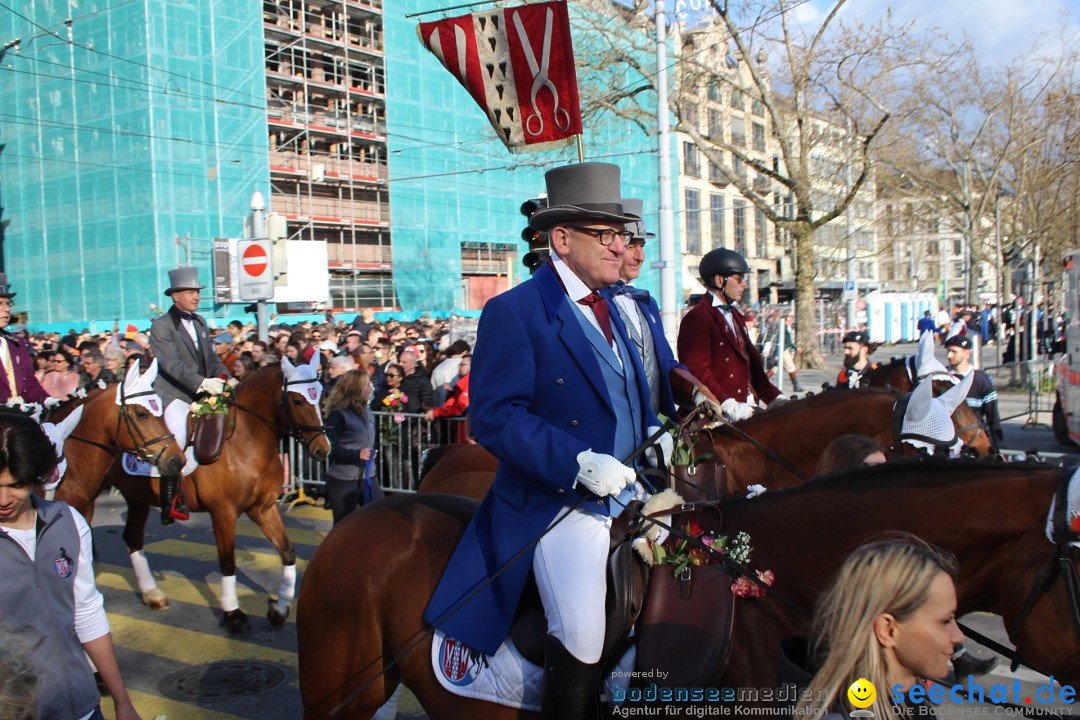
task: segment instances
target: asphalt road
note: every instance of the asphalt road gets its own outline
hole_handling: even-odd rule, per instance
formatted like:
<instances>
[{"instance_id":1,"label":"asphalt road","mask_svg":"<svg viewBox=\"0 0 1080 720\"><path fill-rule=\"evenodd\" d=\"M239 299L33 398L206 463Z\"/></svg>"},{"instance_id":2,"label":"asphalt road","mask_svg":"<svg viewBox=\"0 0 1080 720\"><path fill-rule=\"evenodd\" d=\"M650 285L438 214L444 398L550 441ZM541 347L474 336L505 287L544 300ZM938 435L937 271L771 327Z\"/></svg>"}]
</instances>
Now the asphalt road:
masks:
<instances>
[{"instance_id":1,"label":"asphalt road","mask_svg":"<svg viewBox=\"0 0 1080 720\"><path fill-rule=\"evenodd\" d=\"M170 720L291 720L302 716L297 680L296 629L292 617L283 629L272 629L265 617L268 595L277 591L280 567L276 552L252 522L241 519L237 537L238 593L241 608L251 616L252 633L230 637L219 625L219 579L216 552L208 516L196 515L191 521L164 528L152 516L145 548L161 588L170 596L171 608L153 612L140 601L121 534L125 508L118 495L100 498L94 524L99 588L104 593L120 664L135 703L144 720L164 715ZM302 506L284 516L289 535L297 549L300 582L307 562L330 527L330 513L322 508ZM1007 448L1067 453L1076 449L1057 446L1048 425L1029 424L1024 417L1005 423ZM1004 660L998 670L983 681L985 685L1020 681L1024 698L1035 692L1044 679L1025 669L1009 674ZM808 390L835 379L841 360L833 356L826 371L799 371L800 382ZM968 618L978 629L1007 644L1005 632L997 616L975 615ZM399 718L425 717L414 698L405 693L399 705ZM978 713L974 706L944 704L938 713L955 718ZM879 349L877 359L887 359L890 354L914 354L914 345ZM105 716L112 718L110 702L104 702ZM1002 714L998 709L986 708L987 714ZM976 654L987 656L987 651L976 649Z\"/></svg>"}]
</instances>

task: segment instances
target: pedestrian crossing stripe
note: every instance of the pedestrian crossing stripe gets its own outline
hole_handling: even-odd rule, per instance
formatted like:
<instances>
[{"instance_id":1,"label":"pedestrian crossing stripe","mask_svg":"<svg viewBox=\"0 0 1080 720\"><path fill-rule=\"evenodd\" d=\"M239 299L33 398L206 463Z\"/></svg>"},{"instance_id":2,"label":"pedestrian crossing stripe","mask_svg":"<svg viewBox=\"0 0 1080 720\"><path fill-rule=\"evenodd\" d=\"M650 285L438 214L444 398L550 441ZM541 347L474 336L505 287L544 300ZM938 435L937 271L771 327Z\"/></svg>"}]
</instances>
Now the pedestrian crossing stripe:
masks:
<instances>
[{"instance_id":1,"label":"pedestrian crossing stripe","mask_svg":"<svg viewBox=\"0 0 1080 720\"><path fill-rule=\"evenodd\" d=\"M164 716L169 720L237 720L247 720L241 716L216 711L153 695L128 688L128 693L136 709L144 720ZM104 698L101 705L102 712L106 720L116 720L112 702Z\"/></svg>"},{"instance_id":2,"label":"pedestrian crossing stripe","mask_svg":"<svg viewBox=\"0 0 1080 720\"><path fill-rule=\"evenodd\" d=\"M212 543L168 539L147 544L144 549L152 564L155 555L165 555L203 562L212 562L216 568L218 564L218 555L216 546ZM272 571L280 573L281 565L280 556L275 552L258 552L237 547L235 551L235 560L238 570L247 571ZM302 572L308 561L297 557L297 569Z\"/></svg>"},{"instance_id":3,"label":"pedestrian crossing stripe","mask_svg":"<svg viewBox=\"0 0 1080 720\"><path fill-rule=\"evenodd\" d=\"M128 650L147 654L194 666L221 661L254 659L275 663L296 669L298 662L296 653L249 642L232 636L222 635L216 626L213 632L202 632L120 615L108 613L114 644Z\"/></svg>"},{"instance_id":4,"label":"pedestrian crossing stripe","mask_svg":"<svg viewBox=\"0 0 1080 720\"><path fill-rule=\"evenodd\" d=\"M332 513L328 508L306 505L302 506L298 506L290 510L281 512L283 519L292 518L296 518L308 520L327 521L332 521Z\"/></svg>"},{"instance_id":5,"label":"pedestrian crossing stripe","mask_svg":"<svg viewBox=\"0 0 1080 720\"><path fill-rule=\"evenodd\" d=\"M206 594L207 582L202 580L194 581L175 572L155 573L158 586L167 596L170 602L178 602L203 607L209 607ZM133 570L129 567L103 563L94 563L97 571L96 580L98 587L127 592L139 593ZM243 611L251 615L262 616L266 611L267 589L260 588L253 589L245 585L238 583L236 591ZM208 584L216 599L220 601L220 584L212 582ZM286 622L295 623L295 607ZM220 602L213 607L216 611L220 609Z\"/></svg>"}]
</instances>

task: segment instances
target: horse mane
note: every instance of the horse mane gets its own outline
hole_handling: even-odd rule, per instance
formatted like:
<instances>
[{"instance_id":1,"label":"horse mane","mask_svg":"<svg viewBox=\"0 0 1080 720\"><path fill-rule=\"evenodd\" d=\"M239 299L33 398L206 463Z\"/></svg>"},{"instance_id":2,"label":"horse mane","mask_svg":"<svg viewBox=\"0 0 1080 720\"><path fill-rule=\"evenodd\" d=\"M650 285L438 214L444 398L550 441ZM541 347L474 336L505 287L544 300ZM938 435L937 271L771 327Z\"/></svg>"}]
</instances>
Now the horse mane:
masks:
<instances>
[{"instance_id":1,"label":"horse mane","mask_svg":"<svg viewBox=\"0 0 1080 720\"><path fill-rule=\"evenodd\" d=\"M793 400L778 407L759 412L747 419L735 424L739 429L747 430L764 423L770 423L780 418L805 410L826 408L851 401L852 397L881 396L890 396L895 398L900 395L896 390L881 388L862 388L857 391L829 391L820 393L797 400ZM731 433L729 428L722 426L719 430Z\"/></svg>"},{"instance_id":2,"label":"horse mane","mask_svg":"<svg viewBox=\"0 0 1080 720\"><path fill-rule=\"evenodd\" d=\"M1063 472L1062 468L1035 460L1009 463L968 458L946 458L931 456L902 459L871 466L859 467L830 475L812 479L804 485L786 488L782 491L769 492L746 502L757 502L770 498L788 497L794 494L824 491L859 492L871 492L889 487L902 487L916 491L943 485L982 482L1004 476L1028 477L1039 472Z\"/></svg>"}]
</instances>

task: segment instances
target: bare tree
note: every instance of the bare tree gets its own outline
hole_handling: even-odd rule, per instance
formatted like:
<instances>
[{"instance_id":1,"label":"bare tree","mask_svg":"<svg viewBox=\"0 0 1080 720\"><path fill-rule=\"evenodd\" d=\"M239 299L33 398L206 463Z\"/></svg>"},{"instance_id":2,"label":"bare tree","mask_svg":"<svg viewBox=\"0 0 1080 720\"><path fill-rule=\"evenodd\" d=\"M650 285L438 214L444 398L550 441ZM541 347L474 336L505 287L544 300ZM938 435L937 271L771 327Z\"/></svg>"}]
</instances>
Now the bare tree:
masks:
<instances>
[{"instance_id":1,"label":"bare tree","mask_svg":"<svg viewBox=\"0 0 1080 720\"><path fill-rule=\"evenodd\" d=\"M672 64L678 70L669 101L680 130L688 134L718 173L781 230L790 233L795 260L797 338L801 362L808 367L825 367L816 337L815 298L818 283L815 232L841 216L872 177L871 150L891 115L890 98L896 84L930 53L931 41L914 37L910 26L897 26L888 15L874 25L841 22L838 15L846 0L838 0L811 25L797 23L792 9L803 4L795 0L745 1L710 0L710 18L677 38ZM656 126L647 91L654 90L655 72L649 64L649 12L646 0L637 0L618 21L597 20L596 46L584 61L606 89L585 95L585 110L613 112L637 122L646 132ZM715 85L759 103L776 151L775 160L750 151L745 137L731 132L713 133L697 109ZM597 11L594 18L610 18L612 14Z\"/></svg>"}]
</instances>

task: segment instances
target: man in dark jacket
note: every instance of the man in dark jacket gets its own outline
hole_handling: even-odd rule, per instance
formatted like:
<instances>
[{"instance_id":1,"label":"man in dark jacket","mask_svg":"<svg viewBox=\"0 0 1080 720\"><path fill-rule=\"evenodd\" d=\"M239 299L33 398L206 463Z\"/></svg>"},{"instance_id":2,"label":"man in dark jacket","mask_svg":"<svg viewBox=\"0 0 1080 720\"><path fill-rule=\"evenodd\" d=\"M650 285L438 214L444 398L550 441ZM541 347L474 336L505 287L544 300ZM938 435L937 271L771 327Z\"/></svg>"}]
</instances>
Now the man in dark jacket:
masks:
<instances>
[{"instance_id":1,"label":"man in dark jacket","mask_svg":"<svg viewBox=\"0 0 1080 720\"><path fill-rule=\"evenodd\" d=\"M169 271L170 286L164 293L172 298L173 304L166 313L154 320L151 326L151 347L158 361L158 375L154 388L163 401L165 421L181 448L187 444L187 420L191 403L200 391L216 394L222 394L228 372L212 348L206 320L195 312L199 304L202 286L199 282L197 267L181 267ZM174 506L179 476L161 479L162 524L169 524L175 519L188 519L185 507Z\"/></svg>"}]
</instances>

